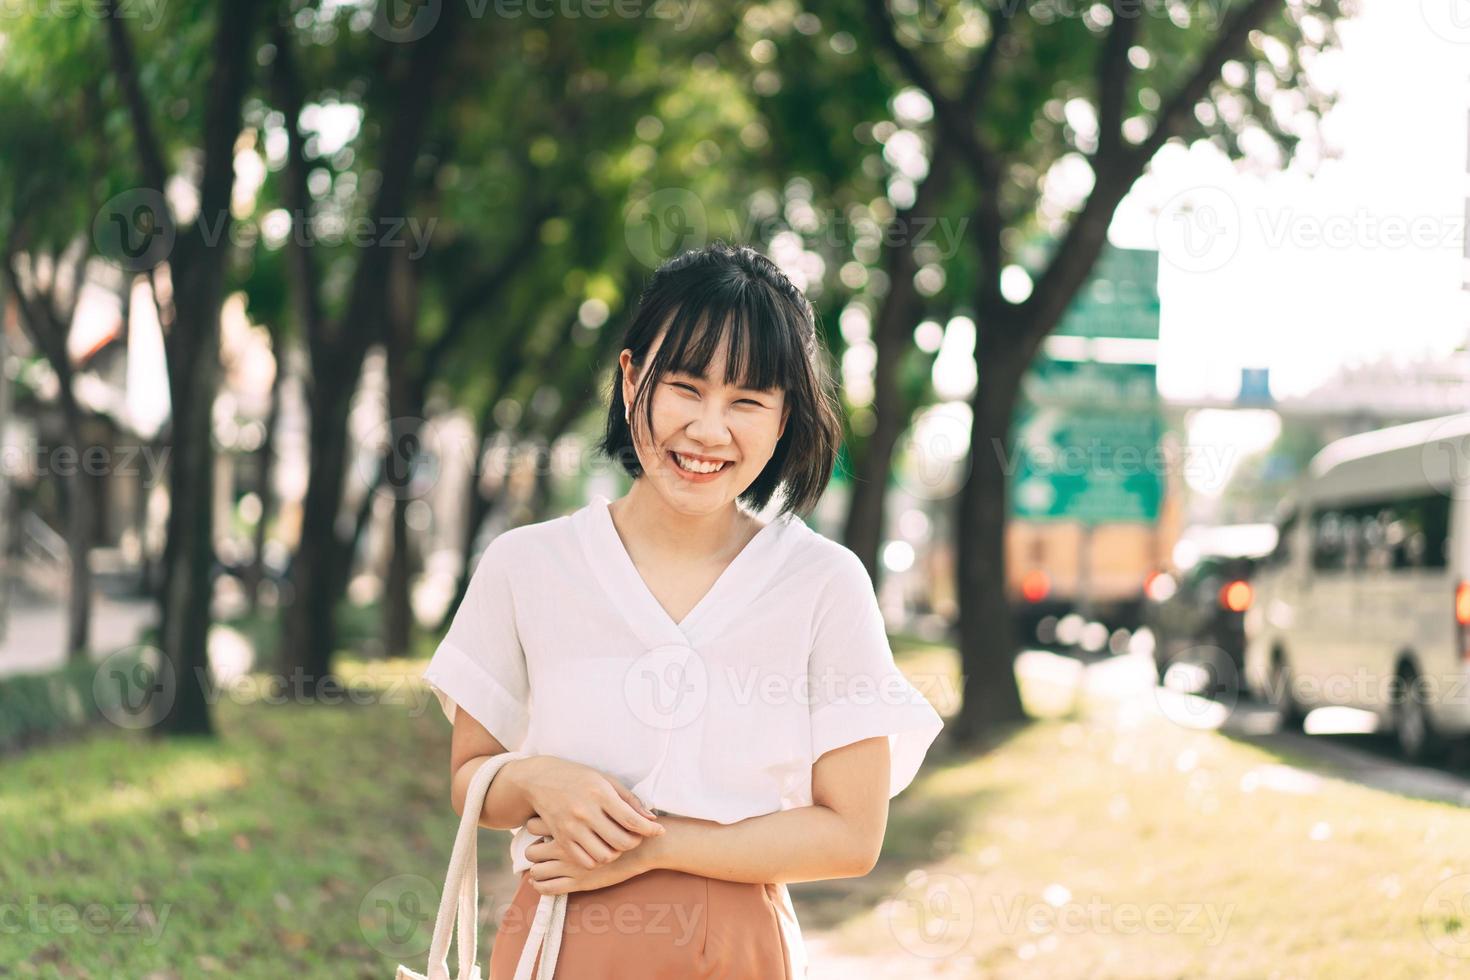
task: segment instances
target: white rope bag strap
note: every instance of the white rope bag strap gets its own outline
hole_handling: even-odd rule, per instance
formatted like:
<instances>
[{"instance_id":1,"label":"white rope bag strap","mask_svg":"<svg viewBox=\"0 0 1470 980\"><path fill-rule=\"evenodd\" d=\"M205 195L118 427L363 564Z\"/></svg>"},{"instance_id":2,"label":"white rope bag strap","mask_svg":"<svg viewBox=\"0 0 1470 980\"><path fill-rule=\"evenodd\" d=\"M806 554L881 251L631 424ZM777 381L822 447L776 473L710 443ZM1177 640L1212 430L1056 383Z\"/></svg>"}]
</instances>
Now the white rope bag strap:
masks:
<instances>
[{"instance_id":1,"label":"white rope bag strap","mask_svg":"<svg viewBox=\"0 0 1470 980\"><path fill-rule=\"evenodd\" d=\"M477 963L478 891L477 857L479 820L491 781L502 766L512 760L529 757L527 753L505 752L488 758L475 773L468 787L461 821L455 840L437 914L430 948L427 974L420 974L400 964L395 980L449 980L447 961L451 931L457 931L458 961L457 980L482 980ZM560 940L562 915L555 915L553 899L560 899L564 909L566 895L541 896L533 927L516 972L516 980L532 980L530 969L539 940L536 924L545 919L540 936L553 937L550 927L554 920L556 927L548 956L544 957L536 977L550 980Z\"/></svg>"}]
</instances>

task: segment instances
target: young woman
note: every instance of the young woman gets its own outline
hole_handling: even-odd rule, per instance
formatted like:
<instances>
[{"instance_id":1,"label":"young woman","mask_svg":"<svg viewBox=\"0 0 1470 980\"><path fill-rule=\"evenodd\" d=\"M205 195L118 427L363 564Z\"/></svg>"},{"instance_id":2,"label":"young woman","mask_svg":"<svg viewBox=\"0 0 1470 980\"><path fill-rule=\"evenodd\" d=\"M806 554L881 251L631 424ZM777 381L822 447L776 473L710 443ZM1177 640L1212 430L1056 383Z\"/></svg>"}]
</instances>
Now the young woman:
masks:
<instances>
[{"instance_id":1,"label":"young woman","mask_svg":"<svg viewBox=\"0 0 1470 980\"><path fill-rule=\"evenodd\" d=\"M634 482L616 502L599 495L572 514L502 532L486 548L452 624L424 674L452 724L452 802L461 814L470 778L484 758L512 749L529 755L506 763L489 786L480 825L517 831L510 852L520 881L491 948L489 980L511 980L541 896L567 894L556 976L578 980L602 978L778 980L805 976L805 953L785 883L865 875L877 861L891 797L908 785L943 724L938 713L895 667L870 579L855 553L809 528L803 520L827 486L841 435L836 403L809 301L769 260L750 249L718 243L671 259L649 280L613 377L602 452L622 463ZM756 518L780 490L783 506L769 523Z\"/></svg>"}]
</instances>

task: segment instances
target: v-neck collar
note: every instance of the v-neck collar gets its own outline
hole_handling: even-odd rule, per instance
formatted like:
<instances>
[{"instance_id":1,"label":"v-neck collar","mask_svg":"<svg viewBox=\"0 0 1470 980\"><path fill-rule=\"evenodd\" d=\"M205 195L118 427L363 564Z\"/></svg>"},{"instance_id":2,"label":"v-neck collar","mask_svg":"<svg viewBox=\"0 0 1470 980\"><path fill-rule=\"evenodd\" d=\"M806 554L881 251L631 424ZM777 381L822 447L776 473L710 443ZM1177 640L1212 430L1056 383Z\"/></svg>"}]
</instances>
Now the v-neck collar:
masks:
<instances>
[{"instance_id":1,"label":"v-neck collar","mask_svg":"<svg viewBox=\"0 0 1470 980\"><path fill-rule=\"evenodd\" d=\"M734 615L753 599L763 585L763 577L755 573L764 558L775 557L777 543L791 523L790 515L782 515L768 522L749 540L723 570L710 587L682 619L676 622L650 590L624 545L611 516L608 497L597 493L587 505L585 534L596 575L614 602L626 610L629 625L649 647L666 644L691 645L704 625L725 617L711 614L720 609L727 615Z\"/></svg>"}]
</instances>

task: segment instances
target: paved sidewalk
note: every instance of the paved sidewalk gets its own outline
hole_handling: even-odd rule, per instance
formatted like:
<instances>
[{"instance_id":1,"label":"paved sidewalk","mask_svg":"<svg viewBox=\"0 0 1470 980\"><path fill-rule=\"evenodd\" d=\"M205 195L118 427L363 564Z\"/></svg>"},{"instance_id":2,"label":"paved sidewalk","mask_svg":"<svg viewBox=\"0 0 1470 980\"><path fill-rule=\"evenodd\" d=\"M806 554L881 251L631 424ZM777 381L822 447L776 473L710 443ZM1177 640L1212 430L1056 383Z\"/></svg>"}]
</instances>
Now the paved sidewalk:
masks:
<instances>
[{"instance_id":1,"label":"paved sidewalk","mask_svg":"<svg viewBox=\"0 0 1470 980\"><path fill-rule=\"evenodd\" d=\"M60 601L12 595L4 635L0 640L0 676L48 671L63 665L65 659L66 625L66 609ZM157 612L156 603L147 599L121 600L99 595L94 599L91 628L91 645L96 655L105 655L135 643L143 630L155 623Z\"/></svg>"}]
</instances>

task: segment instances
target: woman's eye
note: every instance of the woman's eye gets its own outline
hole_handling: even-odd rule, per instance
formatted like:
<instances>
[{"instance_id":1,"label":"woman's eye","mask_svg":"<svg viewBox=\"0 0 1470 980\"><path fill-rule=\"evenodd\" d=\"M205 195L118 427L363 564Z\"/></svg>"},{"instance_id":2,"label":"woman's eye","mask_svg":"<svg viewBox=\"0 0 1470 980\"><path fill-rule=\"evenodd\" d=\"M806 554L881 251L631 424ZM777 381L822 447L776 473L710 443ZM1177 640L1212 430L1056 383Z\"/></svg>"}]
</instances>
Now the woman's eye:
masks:
<instances>
[{"instance_id":1,"label":"woman's eye","mask_svg":"<svg viewBox=\"0 0 1470 980\"><path fill-rule=\"evenodd\" d=\"M681 382L667 382L670 386L683 391L686 391L697 396L701 393L695 387L689 384ZM736 404L744 404L753 406L759 408L765 408L764 404L753 399L739 399Z\"/></svg>"}]
</instances>

